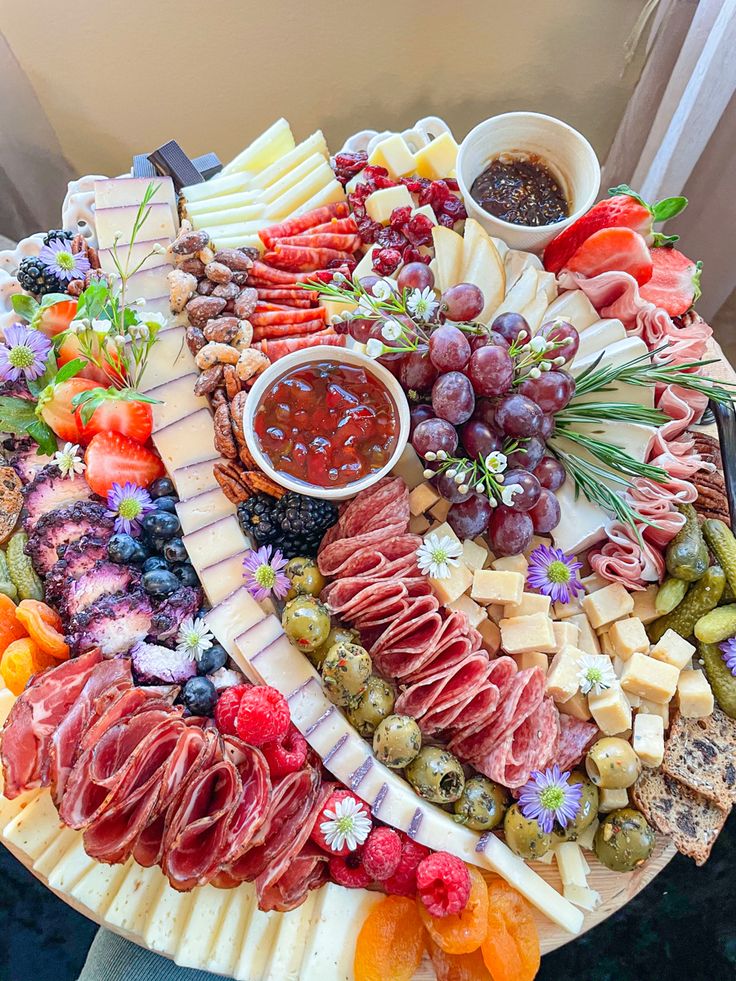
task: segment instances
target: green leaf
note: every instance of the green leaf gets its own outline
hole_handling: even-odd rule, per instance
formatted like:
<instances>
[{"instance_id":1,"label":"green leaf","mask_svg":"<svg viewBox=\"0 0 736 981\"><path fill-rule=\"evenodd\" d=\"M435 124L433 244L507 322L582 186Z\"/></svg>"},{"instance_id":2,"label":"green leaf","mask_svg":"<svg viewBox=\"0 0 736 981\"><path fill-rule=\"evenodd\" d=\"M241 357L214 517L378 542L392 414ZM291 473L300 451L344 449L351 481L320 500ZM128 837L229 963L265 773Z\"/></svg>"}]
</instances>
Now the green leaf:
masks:
<instances>
[{"instance_id":1,"label":"green leaf","mask_svg":"<svg viewBox=\"0 0 736 981\"><path fill-rule=\"evenodd\" d=\"M89 364L86 359L78 358L68 362L59 369L54 380L55 385L61 383L75 376Z\"/></svg>"},{"instance_id":2,"label":"green leaf","mask_svg":"<svg viewBox=\"0 0 736 981\"><path fill-rule=\"evenodd\" d=\"M78 393L73 397L72 404L74 408L80 408L80 414L83 424L87 424L96 410L103 404L107 402L144 402L150 404L159 404L158 400L142 394L132 389L123 389L119 390L113 387L105 389L101 387Z\"/></svg>"},{"instance_id":3,"label":"green leaf","mask_svg":"<svg viewBox=\"0 0 736 981\"><path fill-rule=\"evenodd\" d=\"M37 301L27 294L19 294L12 295L11 302L14 312L29 323L31 323L39 307Z\"/></svg>"},{"instance_id":4,"label":"green leaf","mask_svg":"<svg viewBox=\"0 0 736 981\"><path fill-rule=\"evenodd\" d=\"M37 398L40 393L53 381L56 373L57 364L53 348L48 357L43 375L34 380L27 380L27 386L32 395Z\"/></svg>"},{"instance_id":5,"label":"green leaf","mask_svg":"<svg viewBox=\"0 0 736 981\"><path fill-rule=\"evenodd\" d=\"M664 222L679 214L684 210L688 203L688 199L683 196L676 196L657 201L652 209L655 222Z\"/></svg>"},{"instance_id":6,"label":"green leaf","mask_svg":"<svg viewBox=\"0 0 736 981\"><path fill-rule=\"evenodd\" d=\"M694 289L693 306L702 295L701 278L703 267L703 262L699 259L695 265L695 270L692 281Z\"/></svg>"},{"instance_id":7,"label":"green leaf","mask_svg":"<svg viewBox=\"0 0 736 981\"><path fill-rule=\"evenodd\" d=\"M627 184L624 183L609 189L609 195L627 195L631 197L648 210L653 213L653 210L649 204L643 199L639 193L635 191Z\"/></svg>"},{"instance_id":8,"label":"green leaf","mask_svg":"<svg viewBox=\"0 0 736 981\"><path fill-rule=\"evenodd\" d=\"M0 430L17 434L25 433L28 427L36 418L34 403L30 400L9 396L1 396L0 401Z\"/></svg>"},{"instance_id":9,"label":"green leaf","mask_svg":"<svg viewBox=\"0 0 736 981\"><path fill-rule=\"evenodd\" d=\"M663 247L673 245L680 239L680 236L676 234L672 235L667 235L656 231L653 235L653 241L652 243L653 247Z\"/></svg>"},{"instance_id":10,"label":"green leaf","mask_svg":"<svg viewBox=\"0 0 736 981\"><path fill-rule=\"evenodd\" d=\"M39 446L40 451L48 455L53 455L57 449L57 440L53 431L43 420L35 419L32 424L27 427L27 432L35 441Z\"/></svg>"}]
</instances>

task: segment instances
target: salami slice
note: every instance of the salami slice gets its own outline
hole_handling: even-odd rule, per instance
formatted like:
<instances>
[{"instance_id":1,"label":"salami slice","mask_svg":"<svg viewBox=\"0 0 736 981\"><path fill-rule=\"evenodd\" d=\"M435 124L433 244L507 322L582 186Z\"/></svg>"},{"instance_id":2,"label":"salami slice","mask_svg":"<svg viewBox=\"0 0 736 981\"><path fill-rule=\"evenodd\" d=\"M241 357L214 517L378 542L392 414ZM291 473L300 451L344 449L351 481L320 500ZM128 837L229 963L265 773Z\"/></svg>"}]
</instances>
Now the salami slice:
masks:
<instances>
[{"instance_id":1,"label":"salami slice","mask_svg":"<svg viewBox=\"0 0 736 981\"><path fill-rule=\"evenodd\" d=\"M488 691L479 690L477 700L469 704L463 718L457 720L458 724L454 737L457 741L463 740L483 730L490 722L495 709L499 706L502 691L506 690L511 679L517 672L517 663L507 656L503 656L490 661L487 683L490 687Z\"/></svg>"},{"instance_id":2,"label":"salami slice","mask_svg":"<svg viewBox=\"0 0 736 981\"><path fill-rule=\"evenodd\" d=\"M354 577L373 576L383 578L398 576L411 575L416 565L416 552L422 541L419 536L404 534L382 542L378 545L365 547L357 550L345 564L338 581L349 580Z\"/></svg>"},{"instance_id":3,"label":"salami slice","mask_svg":"<svg viewBox=\"0 0 736 981\"><path fill-rule=\"evenodd\" d=\"M551 698L546 697L536 710L492 749L473 761L477 769L493 780L513 789L524 785L529 779L532 772L544 766L559 737L559 714Z\"/></svg>"},{"instance_id":4,"label":"salami slice","mask_svg":"<svg viewBox=\"0 0 736 981\"><path fill-rule=\"evenodd\" d=\"M457 665L452 672L440 672L406 689L396 701L396 712L414 717L425 735L431 735L443 728L454 718L455 713L448 714L448 710L455 709L459 703L469 700L477 687L485 681L488 673L488 657L481 653L475 653Z\"/></svg>"},{"instance_id":5,"label":"salami slice","mask_svg":"<svg viewBox=\"0 0 736 981\"><path fill-rule=\"evenodd\" d=\"M300 234L311 228L329 222L334 218L339 219L346 219L349 214L349 205L345 202L338 202L321 207L301 215L289 219L281 223L273 225L259 231L259 236L266 247L270 249L279 238Z\"/></svg>"},{"instance_id":6,"label":"salami slice","mask_svg":"<svg viewBox=\"0 0 736 981\"><path fill-rule=\"evenodd\" d=\"M408 675L408 664L413 663L409 656L419 657L427 650L433 648L442 629L442 618L439 613L436 597L429 595L412 600L400 618L389 624L371 648L371 655L381 671L389 677L404 678Z\"/></svg>"},{"instance_id":7,"label":"salami slice","mask_svg":"<svg viewBox=\"0 0 736 981\"><path fill-rule=\"evenodd\" d=\"M600 733L596 725L565 714L560 714L560 734L559 743L545 765L550 765L557 763L561 770L566 771L577 765Z\"/></svg>"}]
</instances>

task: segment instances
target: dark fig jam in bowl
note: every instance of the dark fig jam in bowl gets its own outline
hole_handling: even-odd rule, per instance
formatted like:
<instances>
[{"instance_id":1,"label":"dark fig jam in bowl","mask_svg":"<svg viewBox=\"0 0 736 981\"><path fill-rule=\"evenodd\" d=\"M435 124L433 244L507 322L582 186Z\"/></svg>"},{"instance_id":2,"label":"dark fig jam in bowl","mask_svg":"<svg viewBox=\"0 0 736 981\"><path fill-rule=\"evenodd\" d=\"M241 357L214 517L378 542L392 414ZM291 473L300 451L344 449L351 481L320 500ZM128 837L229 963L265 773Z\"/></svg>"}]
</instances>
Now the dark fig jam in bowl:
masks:
<instances>
[{"instance_id":1,"label":"dark fig jam in bowl","mask_svg":"<svg viewBox=\"0 0 736 981\"><path fill-rule=\"evenodd\" d=\"M244 431L248 448L262 471L285 488L307 495L332 500L344 500L369 487L390 472L406 446L409 430L409 408L400 384L386 368L359 352L327 346L319 346L292 354L276 362L259 377L249 394L244 411Z\"/></svg>"}]
</instances>

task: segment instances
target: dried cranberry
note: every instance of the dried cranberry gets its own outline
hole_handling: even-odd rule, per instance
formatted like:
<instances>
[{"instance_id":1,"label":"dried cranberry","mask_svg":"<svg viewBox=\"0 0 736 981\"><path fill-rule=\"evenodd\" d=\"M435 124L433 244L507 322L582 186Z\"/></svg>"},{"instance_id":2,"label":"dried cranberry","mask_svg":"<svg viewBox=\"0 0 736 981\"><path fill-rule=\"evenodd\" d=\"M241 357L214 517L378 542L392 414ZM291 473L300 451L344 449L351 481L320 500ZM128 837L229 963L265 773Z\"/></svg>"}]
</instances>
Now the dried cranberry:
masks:
<instances>
[{"instance_id":1,"label":"dried cranberry","mask_svg":"<svg viewBox=\"0 0 736 981\"><path fill-rule=\"evenodd\" d=\"M457 197L451 196L443 203L440 213L452 216L455 222L467 218L467 213L463 201Z\"/></svg>"},{"instance_id":2,"label":"dried cranberry","mask_svg":"<svg viewBox=\"0 0 736 981\"><path fill-rule=\"evenodd\" d=\"M373 269L380 275L390 275L398 266L402 259L402 254L398 249L392 248L384 248L375 250L372 256L373 264Z\"/></svg>"},{"instance_id":3,"label":"dried cranberry","mask_svg":"<svg viewBox=\"0 0 736 981\"><path fill-rule=\"evenodd\" d=\"M357 184L348 197L351 206L364 205L367 198L372 192L372 188L367 184L362 182Z\"/></svg>"},{"instance_id":4,"label":"dried cranberry","mask_svg":"<svg viewBox=\"0 0 736 981\"><path fill-rule=\"evenodd\" d=\"M458 192L459 190L459 185L457 180L453 178L445 178L445 182L447 186L451 191Z\"/></svg>"},{"instance_id":5,"label":"dried cranberry","mask_svg":"<svg viewBox=\"0 0 736 981\"><path fill-rule=\"evenodd\" d=\"M417 214L408 222L404 229L404 233L406 237L412 245L417 246L429 244L432 240L432 234L433 222L425 215Z\"/></svg>"},{"instance_id":6,"label":"dried cranberry","mask_svg":"<svg viewBox=\"0 0 736 981\"><path fill-rule=\"evenodd\" d=\"M441 210L441 207L451 194L450 190L444 180L432 181L429 186L422 191L419 196L420 205L424 205L429 204L437 211Z\"/></svg>"},{"instance_id":7,"label":"dried cranberry","mask_svg":"<svg viewBox=\"0 0 736 981\"><path fill-rule=\"evenodd\" d=\"M383 248L387 248L402 249L406 243L406 238L402 232L395 228L389 227L383 227L377 234L375 240L377 244Z\"/></svg>"},{"instance_id":8,"label":"dried cranberry","mask_svg":"<svg viewBox=\"0 0 736 981\"><path fill-rule=\"evenodd\" d=\"M392 228L400 228L407 223L411 219L412 209L410 206L396 207L391 213L390 220L390 224Z\"/></svg>"},{"instance_id":9,"label":"dried cranberry","mask_svg":"<svg viewBox=\"0 0 736 981\"><path fill-rule=\"evenodd\" d=\"M453 216L443 212L440 212L437 219L439 224L445 227L451 228L455 225L455 220Z\"/></svg>"},{"instance_id":10,"label":"dried cranberry","mask_svg":"<svg viewBox=\"0 0 736 981\"><path fill-rule=\"evenodd\" d=\"M353 269L357 266L357 260L351 256L343 259L333 259L328 262L326 268L333 269L339 269L346 274L352 273Z\"/></svg>"},{"instance_id":11,"label":"dried cranberry","mask_svg":"<svg viewBox=\"0 0 736 981\"><path fill-rule=\"evenodd\" d=\"M430 186L431 182L427 179L415 176L413 177L406 177L400 178L400 183L407 187L408 190L412 193L418 194L420 193Z\"/></svg>"},{"instance_id":12,"label":"dried cranberry","mask_svg":"<svg viewBox=\"0 0 736 981\"><path fill-rule=\"evenodd\" d=\"M402 259L405 264L412 262L421 262L425 264L429 264L431 260L431 255L421 253L418 249L408 244L404 249L402 255Z\"/></svg>"},{"instance_id":13,"label":"dried cranberry","mask_svg":"<svg viewBox=\"0 0 736 981\"><path fill-rule=\"evenodd\" d=\"M357 221L358 231L363 242L369 244L375 242L378 234L383 228L380 224L365 216L361 218Z\"/></svg>"},{"instance_id":14,"label":"dried cranberry","mask_svg":"<svg viewBox=\"0 0 736 981\"><path fill-rule=\"evenodd\" d=\"M338 153L334 159L334 169L336 177L343 186L354 176L364 168L367 162L367 154L364 150L353 153L349 152Z\"/></svg>"}]
</instances>

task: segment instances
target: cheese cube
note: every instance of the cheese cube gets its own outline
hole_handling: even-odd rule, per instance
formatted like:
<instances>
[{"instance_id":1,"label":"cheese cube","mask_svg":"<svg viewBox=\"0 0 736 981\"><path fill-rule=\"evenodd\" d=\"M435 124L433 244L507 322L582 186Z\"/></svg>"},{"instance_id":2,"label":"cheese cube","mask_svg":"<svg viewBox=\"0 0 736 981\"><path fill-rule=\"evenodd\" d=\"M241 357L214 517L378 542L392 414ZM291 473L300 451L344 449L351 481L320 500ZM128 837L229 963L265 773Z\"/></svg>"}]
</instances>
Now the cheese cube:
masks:
<instances>
[{"instance_id":1,"label":"cheese cube","mask_svg":"<svg viewBox=\"0 0 736 981\"><path fill-rule=\"evenodd\" d=\"M572 597L568 603L555 602L553 609L555 618L559 620L569 619L574 616L582 615L584 613L579 593Z\"/></svg>"},{"instance_id":2,"label":"cheese cube","mask_svg":"<svg viewBox=\"0 0 736 981\"><path fill-rule=\"evenodd\" d=\"M668 629L657 643L651 648L650 657L673 666L679 670L683 670L695 653L696 648L672 629Z\"/></svg>"},{"instance_id":3,"label":"cheese cube","mask_svg":"<svg viewBox=\"0 0 736 981\"><path fill-rule=\"evenodd\" d=\"M632 709L638 709L641 704L641 700L640 696L629 692L627 692L626 695L628 701Z\"/></svg>"},{"instance_id":4,"label":"cheese cube","mask_svg":"<svg viewBox=\"0 0 736 981\"><path fill-rule=\"evenodd\" d=\"M586 656L584 652L571 645L565 645L554 657L550 664L546 685L547 691L556 703L563 703L573 697L579 688L579 675L581 659Z\"/></svg>"},{"instance_id":5,"label":"cheese cube","mask_svg":"<svg viewBox=\"0 0 736 981\"><path fill-rule=\"evenodd\" d=\"M426 516L422 514L410 517L409 526L409 531L413 534L422 536L430 529L430 523Z\"/></svg>"},{"instance_id":6,"label":"cheese cube","mask_svg":"<svg viewBox=\"0 0 736 981\"><path fill-rule=\"evenodd\" d=\"M445 522L451 505L451 503L443 498L430 508L430 513L433 518L440 522Z\"/></svg>"},{"instance_id":7,"label":"cheese cube","mask_svg":"<svg viewBox=\"0 0 736 981\"><path fill-rule=\"evenodd\" d=\"M474 541L467 539L463 541L463 560L470 570L474 572L483 568L488 557L488 553L487 549L481 546Z\"/></svg>"},{"instance_id":8,"label":"cheese cube","mask_svg":"<svg viewBox=\"0 0 736 981\"><path fill-rule=\"evenodd\" d=\"M635 652L646 653L649 649L649 640L642 621L637 616L614 622L607 633L614 647L615 654L625 661Z\"/></svg>"},{"instance_id":9,"label":"cheese cube","mask_svg":"<svg viewBox=\"0 0 736 981\"><path fill-rule=\"evenodd\" d=\"M553 621L553 631L555 639L556 647L558 651L567 644L575 646L580 646L578 645L580 631L577 625L569 621Z\"/></svg>"},{"instance_id":10,"label":"cheese cube","mask_svg":"<svg viewBox=\"0 0 736 981\"><path fill-rule=\"evenodd\" d=\"M523 596L524 578L519 572L488 570L479 569L474 572L471 593L473 599L485 605L492 604L520 604Z\"/></svg>"},{"instance_id":11,"label":"cheese cube","mask_svg":"<svg viewBox=\"0 0 736 981\"><path fill-rule=\"evenodd\" d=\"M529 616L517 617L502 619L499 624L501 631L502 645L506 652L510 654L537 651L548 653L554 652L555 648L554 634L550 618L544 614L538 613Z\"/></svg>"},{"instance_id":12,"label":"cheese cube","mask_svg":"<svg viewBox=\"0 0 736 981\"><path fill-rule=\"evenodd\" d=\"M402 478L409 488L411 490L425 481L424 472L425 466L422 460L418 456L409 442L401 455L398 462L393 469L393 474Z\"/></svg>"},{"instance_id":13,"label":"cheese cube","mask_svg":"<svg viewBox=\"0 0 736 981\"><path fill-rule=\"evenodd\" d=\"M478 604L472 599L466 595L462 595L456 600L449 604L449 608L465 613L469 623L473 628L477 628L481 622L487 619L488 615L485 608Z\"/></svg>"},{"instance_id":14,"label":"cheese cube","mask_svg":"<svg viewBox=\"0 0 736 981\"><path fill-rule=\"evenodd\" d=\"M549 616L551 601L549 596L537 593L523 592L521 602L517 604L513 603L505 605L505 616L508 617L529 615L535 613L542 612Z\"/></svg>"},{"instance_id":15,"label":"cheese cube","mask_svg":"<svg viewBox=\"0 0 736 981\"><path fill-rule=\"evenodd\" d=\"M586 594L590 594L603 588L609 584L609 581L604 579L595 572L587 576L582 578L581 582L584 588Z\"/></svg>"},{"instance_id":16,"label":"cheese cube","mask_svg":"<svg viewBox=\"0 0 736 981\"><path fill-rule=\"evenodd\" d=\"M467 591L473 581L473 574L461 560L457 565L450 566L450 574L448 578L436 579L430 577L429 581L441 604L446 606L455 601Z\"/></svg>"},{"instance_id":17,"label":"cheese cube","mask_svg":"<svg viewBox=\"0 0 736 981\"><path fill-rule=\"evenodd\" d=\"M521 670L538 667L542 670L546 676L549 668L549 660L548 655L542 652L534 651L528 651L523 653L512 655L520 671Z\"/></svg>"},{"instance_id":18,"label":"cheese cube","mask_svg":"<svg viewBox=\"0 0 736 981\"><path fill-rule=\"evenodd\" d=\"M711 715L714 709L714 696L707 679L703 672L698 670L681 671L677 687L680 714L687 718L703 718Z\"/></svg>"},{"instance_id":19,"label":"cheese cube","mask_svg":"<svg viewBox=\"0 0 736 981\"><path fill-rule=\"evenodd\" d=\"M367 214L372 220L384 225L388 224L392 212L395 208L402 207L413 208L414 204L410 192L403 184L398 186L380 189L369 195L365 203Z\"/></svg>"},{"instance_id":20,"label":"cheese cube","mask_svg":"<svg viewBox=\"0 0 736 981\"><path fill-rule=\"evenodd\" d=\"M615 810L627 807L629 803L628 792L626 788L609 789L599 788L599 811L603 813L609 813Z\"/></svg>"},{"instance_id":21,"label":"cheese cube","mask_svg":"<svg viewBox=\"0 0 736 981\"><path fill-rule=\"evenodd\" d=\"M485 607L489 618L497 624L504 618L504 606L497 604L492 604Z\"/></svg>"},{"instance_id":22,"label":"cheese cube","mask_svg":"<svg viewBox=\"0 0 736 981\"><path fill-rule=\"evenodd\" d=\"M663 760L664 752L664 726L663 721L659 716L650 714L638 714L634 720L632 744L634 750L644 766L652 768L660 766Z\"/></svg>"},{"instance_id":23,"label":"cheese cube","mask_svg":"<svg viewBox=\"0 0 736 981\"><path fill-rule=\"evenodd\" d=\"M423 513L429 510L441 497L430 483L425 482L414 488L409 495L409 503L410 513L415 516Z\"/></svg>"},{"instance_id":24,"label":"cheese cube","mask_svg":"<svg viewBox=\"0 0 736 981\"><path fill-rule=\"evenodd\" d=\"M610 634L610 630L605 630L598 633L598 638L601 650L602 653L607 655L610 657L616 657L616 652Z\"/></svg>"},{"instance_id":25,"label":"cheese cube","mask_svg":"<svg viewBox=\"0 0 736 981\"><path fill-rule=\"evenodd\" d=\"M637 652L625 663L621 676L621 684L624 690L658 703L667 702L671 699L675 692L679 676L679 669L672 665L641 653Z\"/></svg>"},{"instance_id":26,"label":"cheese cube","mask_svg":"<svg viewBox=\"0 0 736 981\"><path fill-rule=\"evenodd\" d=\"M615 582L587 596L582 599L582 606L593 628L597 629L629 615L633 612L633 597L621 583Z\"/></svg>"},{"instance_id":27,"label":"cheese cube","mask_svg":"<svg viewBox=\"0 0 736 981\"><path fill-rule=\"evenodd\" d=\"M561 703L556 703L560 713L576 718L582 721L588 721L591 717L587 696L578 690L572 697Z\"/></svg>"},{"instance_id":28,"label":"cheese cube","mask_svg":"<svg viewBox=\"0 0 736 981\"><path fill-rule=\"evenodd\" d=\"M492 656L496 654L500 649L501 641L500 629L494 621L489 618L479 624L478 629L483 641L483 648Z\"/></svg>"},{"instance_id":29,"label":"cheese cube","mask_svg":"<svg viewBox=\"0 0 736 981\"><path fill-rule=\"evenodd\" d=\"M353 271L352 277L354 282L358 282L364 277L373 274L373 253L377 250L378 246L373 243L368 249L359 262ZM422 471L425 469L422 466Z\"/></svg>"},{"instance_id":30,"label":"cheese cube","mask_svg":"<svg viewBox=\"0 0 736 981\"><path fill-rule=\"evenodd\" d=\"M620 678L622 672L624 667L625 663L622 659L614 655L612 658L612 663L614 671L617 677Z\"/></svg>"},{"instance_id":31,"label":"cheese cube","mask_svg":"<svg viewBox=\"0 0 736 981\"><path fill-rule=\"evenodd\" d=\"M591 692L588 697L588 705L594 720L598 726L605 735L616 735L629 729L631 725L632 712L628 701L621 687L618 683L598 694Z\"/></svg>"},{"instance_id":32,"label":"cheese cube","mask_svg":"<svg viewBox=\"0 0 736 981\"><path fill-rule=\"evenodd\" d=\"M447 522L445 522L435 526L432 530L432 533L440 537L443 537L447 536L451 538L459 544L461 544L460 540L451 527Z\"/></svg>"},{"instance_id":33,"label":"cheese cube","mask_svg":"<svg viewBox=\"0 0 736 981\"><path fill-rule=\"evenodd\" d=\"M378 142L372 151L367 162L372 166L378 166L385 167L394 180L406 176L415 172L416 166L414 155L401 134L396 133Z\"/></svg>"},{"instance_id":34,"label":"cheese cube","mask_svg":"<svg viewBox=\"0 0 736 981\"><path fill-rule=\"evenodd\" d=\"M428 218L434 226L438 224L438 222L435 213L431 205L428 204L423 206L412 209L412 217L418 215L422 215Z\"/></svg>"},{"instance_id":35,"label":"cheese cube","mask_svg":"<svg viewBox=\"0 0 736 981\"><path fill-rule=\"evenodd\" d=\"M502 557L493 560L491 564L493 569L497 571L503 571L516 572L526 578L528 567L528 561L524 555Z\"/></svg>"},{"instance_id":36,"label":"cheese cube","mask_svg":"<svg viewBox=\"0 0 736 981\"><path fill-rule=\"evenodd\" d=\"M668 703L657 703L640 697L639 704L638 713L643 714L649 714L658 716L663 719L664 728L667 729L669 725L669 707Z\"/></svg>"},{"instance_id":37,"label":"cheese cube","mask_svg":"<svg viewBox=\"0 0 736 981\"><path fill-rule=\"evenodd\" d=\"M577 646L581 649L589 653L601 653L601 648L598 639L589 622L587 617L583 614L577 614L567 618L566 622L573 624L578 628L579 636Z\"/></svg>"},{"instance_id":38,"label":"cheese cube","mask_svg":"<svg viewBox=\"0 0 736 981\"><path fill-rule=\"evenodd\" d=\"M415 170L420 176L434 180L446 178L453 174L456 166L458 150L458 146L451 133L445 132L431 141L415 153Z\"/></svg>"},{"instance_id":39,"label":"cheese cube","mask_svg":"<svg viewBox=\"0 0 736 981\"><path fill-rule=\"evenodd\" d=\"M655 603L659 586L655 584L644 589L633 593L634 605L633 615L641 620L643 624L647 625L657 619L661 614L656 610Z\"/></svg>"}]
</instances>

